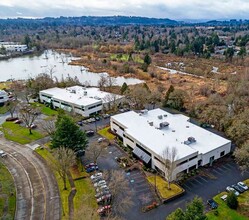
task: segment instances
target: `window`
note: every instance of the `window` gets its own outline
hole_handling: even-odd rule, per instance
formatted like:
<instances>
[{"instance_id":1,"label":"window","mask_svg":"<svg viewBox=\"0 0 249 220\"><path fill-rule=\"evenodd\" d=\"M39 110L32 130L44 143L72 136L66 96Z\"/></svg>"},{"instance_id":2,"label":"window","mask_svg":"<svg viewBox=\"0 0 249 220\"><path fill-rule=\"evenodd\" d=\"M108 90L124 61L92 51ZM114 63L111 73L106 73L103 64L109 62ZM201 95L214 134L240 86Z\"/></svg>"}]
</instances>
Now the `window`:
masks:
<instances>
[{"instance_id":1,"label":"window","mask_svg":"<svg viewBox=\"0 0 249 220\"><path fill-rule=\"evenodd\" d=\"M220 157L224 156L225 155L225 151L223 151L220 153Z\"/></svg>"},{"instance_id":2,"label":"window","mask_svg":"<svg viewBox=\"0 0 249 220\"><path fill-rule=\"evenodd\" d=\"M123 135L124 137L134 143L134 140L133 140L129 137L124 134Z\"/></svg>"},{"instance_id":3,"label":"window","mask_svg":"<svg viewBox=\"0 0 249 220\"><path fill-rule=\"evenodd\" d=\"M138 144L136 144L137 147L146 153L150 156L151 156L151 153L146 150Z\"/></svg>"},{"instance_id":4,"label":"window","mask_svg":"<svg viewBox=\"0 0 249 220\"><path fill-rule=\"evenodd\" d=\"M162 162L159 158L155 157L154 158L154 159L163 164L164 164L163 161Z\"/></svg>"},{"instance_id":5,"label":"window","mask_svg":"<svg viewBox=\"0 0 249 220\"><path fill-rule=\"evenodd\" d=\"M184 160L186 161L183 161L177 164L177 166L179 166L183 164L188 162L188 160Z\"/></svg>"},{"instance_id":6,"label":"window","mask_svg":"<svg viewBox=\"0 0 249 220\"><path fill-rule=\"evenodd\" d=\"M188 160L190 161L194 159L197 158L197 155L193 157Z\"/></svg>"},{"instance_id":7,"label":"window","mask_svg":"<svg viewBox=\"0 0 249 220\"><path fill-rule=\"evenodd\" d=\"M4 97L0 97L0 99L4 99Z\"/></svg>"}]
</instances>

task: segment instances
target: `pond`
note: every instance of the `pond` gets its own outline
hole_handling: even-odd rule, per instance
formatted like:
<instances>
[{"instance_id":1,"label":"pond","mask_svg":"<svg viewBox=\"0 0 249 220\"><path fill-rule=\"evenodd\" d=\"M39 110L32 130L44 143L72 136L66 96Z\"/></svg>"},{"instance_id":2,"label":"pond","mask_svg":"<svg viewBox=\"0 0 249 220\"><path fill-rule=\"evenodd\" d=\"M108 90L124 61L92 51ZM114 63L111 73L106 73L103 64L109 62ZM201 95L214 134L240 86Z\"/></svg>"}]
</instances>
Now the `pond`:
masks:
<instances>
[{"instance_id":1,"label":"pond","mask_svg":"<svg viewBox=\"0 0 249 220\"><path fill-rule=\"evenodd\" d=\"M72 60L78 59L69 54L65 54L56 52L51 50L49 50L38 56L27 56L9 59L0 61L0 81L4 81L12 79L18 80L21 79L27 79L31 77L34 77L41 73L47 73L55 77L60 81L62 77L66 78L68 75L73 78L77 76L80 82L86 85L93 86L97 86L100 78L101 74L108 75L108 73L95 73L88 71L88 69L80 66L75 66L67 64ZM117 85L122 85L125 81L128 85L132 85L140 83L144 82L135 78L115 77Z\"/></svg>"}]
</instances>

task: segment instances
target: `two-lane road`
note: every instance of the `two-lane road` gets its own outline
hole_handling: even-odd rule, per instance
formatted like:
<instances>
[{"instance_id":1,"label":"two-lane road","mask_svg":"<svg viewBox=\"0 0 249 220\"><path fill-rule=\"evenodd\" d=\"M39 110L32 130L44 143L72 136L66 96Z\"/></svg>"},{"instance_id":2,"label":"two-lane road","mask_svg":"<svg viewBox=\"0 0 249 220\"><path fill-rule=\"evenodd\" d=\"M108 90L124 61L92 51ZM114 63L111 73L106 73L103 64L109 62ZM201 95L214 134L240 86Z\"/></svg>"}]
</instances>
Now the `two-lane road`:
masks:
<instances>
[{"instance_id":1,"label":"two-lane road","mask_svg":"<svg viewBox=\"0 0 249 220\"><path fill-rule=\"evenodd\" d=\"M8 154L7 158L3 158L2 161L6 166L8 168L14 179L16 188L17 205L16 210L15 219L22 220L26 219L37 220L59 220L61 216L61 205L58 187L55 179L51 171L45 162L35 153L28 147L4 140L5 139L0 139L0 149L4 150Z\"/></svg>"}]
</instances>

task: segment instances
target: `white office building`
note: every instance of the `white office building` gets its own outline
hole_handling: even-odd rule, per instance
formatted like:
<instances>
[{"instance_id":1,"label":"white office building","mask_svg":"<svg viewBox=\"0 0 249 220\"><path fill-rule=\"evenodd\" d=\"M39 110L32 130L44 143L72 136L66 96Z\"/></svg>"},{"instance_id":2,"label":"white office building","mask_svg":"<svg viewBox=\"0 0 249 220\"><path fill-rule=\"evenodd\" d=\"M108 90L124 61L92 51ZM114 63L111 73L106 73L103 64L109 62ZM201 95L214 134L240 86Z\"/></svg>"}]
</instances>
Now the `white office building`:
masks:
<instances>
[{"instance_id":1,"label":"white office building","mask_svg":"<svg viewBox=\"0 0 249 220\"><path fill-rule=\"evenodd\" d=\"M163 152L167 146L170 150L173 146L177 150L176 167L173 174L172 181L176 178L178 173L185 172L187 173L191 170L209 164L227 154L231 151L231 141L191 123L189 118L180 114L172 114L160 109L156 109L152 110L143 110L139 113L132 111L116 115L111 117L111 130L117 134L123 142L124 145L132 149L134 155L150 167L159 171L164 176L164 167L162 158Z\"/></svg>"},{"instance_id":2,"label":"white office building","mask_svg":"<svg viewBox=\"0 0 249 220\"><path fill-rule=\"evenodd\" d=\"M0 104L2 104L8 101L9 100L8 93L3 90L0 90Z\"/></svg>"},{"instance_id":3,"label":"white office building","mask_svg":"<svg viewBox=\"0 0 249 220\"><path fill-rule=\"evenodd\" d=\"M28 49L27 45L20 44L13 42L0 42L0 47L4 47L5 48L7 52L25 52L27 49L28 51Z\"/></svg>"},{"instance_id":4,"label":"white office building","mask_svg":"<svg viewBox=\"0 0 249 220\"><path fill-rule=\"evenodd\" d=\"M52 88L45 90L40 91L39 95L41 103L52 103L55 108L60 108L70 112L74 112L86 117L102 112L103 107L110 108L114 104L118 104L123 100L123 96L118 95L111 93L100 91L99 88L87 88L79 86L72 86L74 87L62 88Z\"/></svg>"}]
</instances>

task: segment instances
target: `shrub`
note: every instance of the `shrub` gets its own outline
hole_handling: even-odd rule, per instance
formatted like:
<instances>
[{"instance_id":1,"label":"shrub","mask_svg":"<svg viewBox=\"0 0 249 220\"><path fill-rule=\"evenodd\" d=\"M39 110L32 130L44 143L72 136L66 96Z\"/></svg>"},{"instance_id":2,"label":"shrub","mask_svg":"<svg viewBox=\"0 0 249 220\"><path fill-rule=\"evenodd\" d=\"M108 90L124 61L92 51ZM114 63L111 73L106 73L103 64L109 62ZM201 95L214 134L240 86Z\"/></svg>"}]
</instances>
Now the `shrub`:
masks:
<instances>
[{"instance_id":1,"label":"shrub","mask_svg":"<svg viewBox=\"0 0 249 220\"><path fill-rule=\"evenodd\" d=\"M217 209L215 210L214 211L214 215L217 216L219 215L219 213Z\"/></svg>"},{"instance_id":2,"label":"shrub","mask_svg":"<svg viewBox=\"0 0 249 220\"><path fill-rule=\"evenodd\" d=\"M236 210L238 206L238 201L236 195L232 192L230 192L227 197L227 204L229 208L234 209Z\"/></svg>"}]
</instances>

